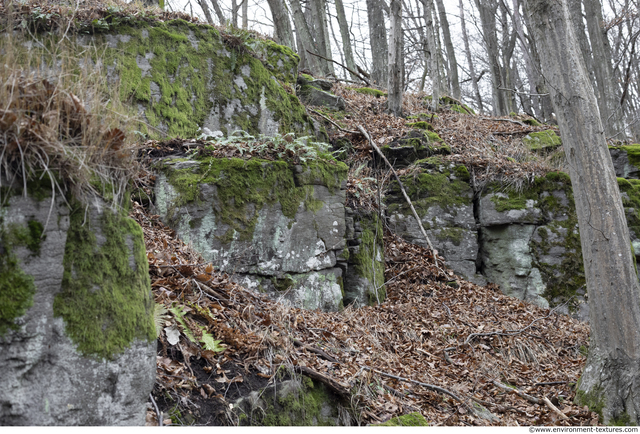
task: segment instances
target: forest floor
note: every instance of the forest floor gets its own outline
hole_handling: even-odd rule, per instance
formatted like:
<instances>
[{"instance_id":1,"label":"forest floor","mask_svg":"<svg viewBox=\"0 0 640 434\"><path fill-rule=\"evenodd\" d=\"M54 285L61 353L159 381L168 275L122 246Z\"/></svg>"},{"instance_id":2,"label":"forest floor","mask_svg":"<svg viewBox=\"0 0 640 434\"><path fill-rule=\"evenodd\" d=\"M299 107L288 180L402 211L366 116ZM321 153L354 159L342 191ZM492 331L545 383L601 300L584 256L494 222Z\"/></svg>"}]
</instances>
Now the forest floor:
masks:
<instances>
[{"instance_id":1,"label":"forest floor","mask_svg":"<svg viewBox=\"0 0 640 434\"><path fill-rule=\"evenodd\" d=\"M153 292L156 302L167 307L159 324L164 330L158 341L157 381L152 395L167 424L204 425L236 425L237 419L229 409L236 399L280 379L279 372L304 373L322 381L335 393L349 398L351 412L359 425L376 424L409 412L420 412L433 426L494 425L598 425L598 415L574 404L575 387L585 363L589 336L589 325L562 314L502 294L496 285L478 286L455 275L439 257L436 265L432 252L406 242L389 233L385 234L385 274L387 297L380 305L357 308L350 306L337 313L297 309L241 287L203 260L154 215L135 202L132 215L144 229ZM555 167L547 159L530 154L520 140L528 133L554 127L526 125L520 117L496 118L456 113L445 108L433 117L425 107L424 96L412 95L405 100L405 114L428 120L453 151L443 158L467 164L476 184L494 180L520 187ZM353 207L377 207L374 194L354 194L373 192L384 173L374 172L370 165L373 151L357 127L365 125L374 142L381 145L408 131L407 120L384 114L385 98L363 95L346 86L336 85L333 90L347 100L347 112L333 113L310 107L309 112L326 125L331 139L348 138L353 146L350 157L349 205ZM196 334L204 326L217 341L199 345L176 333L177 325ZM178 148L185 144L178 140L152 145L156 148ZM158 425L157 411L149 410L147 424Z\"/></svg>"}]
</instances>

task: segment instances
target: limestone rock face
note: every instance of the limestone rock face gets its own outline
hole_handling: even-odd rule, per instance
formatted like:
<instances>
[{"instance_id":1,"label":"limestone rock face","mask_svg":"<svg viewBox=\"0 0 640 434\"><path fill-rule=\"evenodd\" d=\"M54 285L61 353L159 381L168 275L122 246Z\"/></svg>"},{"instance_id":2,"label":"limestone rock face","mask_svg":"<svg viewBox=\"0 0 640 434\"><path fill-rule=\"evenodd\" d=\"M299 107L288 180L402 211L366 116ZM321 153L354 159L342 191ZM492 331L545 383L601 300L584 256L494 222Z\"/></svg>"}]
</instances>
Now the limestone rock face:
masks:
<instances>
[{"instance_id":1,"label":"limestone rock face","mask_svg":"<svg viewBox=\"0 0 640 434\"><path fill-rule=\"evenodd\" d=\"M481 228L481 255L484 266L484 273L489 281L498 284L504 293L536 304L542 307L548 307L548 301L541 296L545 289L539 270L533 266L533 256L528 242L537 226L531 225L502 225Z\"/></svg>"},{"instance_id":2,"label":"limestone rock face","mask_svg":"<svg viewBox=\"0 0 640 434\"><path fill-rule=\"evenodd\" d=\"M148 396L155 381L156 348L152 301L142 232L134 221L98 203L87 208L77 207L71 212L59 196L52 205L51 198L38 200L17 193L0 210L0 297L3 308L0 320L0 425L144 425Z\"/></svg>"},{"instance_id":3,"label":"limestone rock face","mask_svg":"<svg viewBox=\"0 0 640 434\"><path fill-rule=\"evenodd\" d=\"M479 218L481 226L489 226L511 224L530 224L541 223L543 219L542 211L539 206L536 199L525 199L525 205L521 208L510 208L507 203L509 198L507 194L499 192L489 193L481 197L479 207Z\"/></svg>"},{"instance_id":4,"label":"limestone rock face","mask_svg":"<svg viewBox=\"0 0 640 434\"><path fill-rule=\"evenodd\" d=\"M384 270L385 266L384 259L383 229L382 222L375 213L355 215L351 209L347 209L347 227L348 259L340 264L345 271L344 284L344 306L351 304L355 306L374 305L384 301L386 294L384 286Z\"/></svg>"},{"instance_id":5,"label":"limestone rock face","mask_svg":"<svg viewBox=\"0 0 640 434\"><path fill-rule=\"evenodd\" d=\"M314 134L312 122L294 92L299 58L291 49L265 40L249 38L241 42L231 41L212 26L191 24L178 20L148 23L145 27L120 25L117 33L77 36L77 52L96 49L102 53L100 63L106 70L109 80L118 84L122 98L138 109L139 114L152 128L140 125L141 131L154 138L175 137L197 137L203 130L222 131L226 136L239 129L255 135L293 132L303 136Z\"/></svg>"},{"instance_id":6,"label":"limestone rock face","mask_svg":"<svg viewBox=\"0 0 640 434\"><path fill-rule=\"evenodd\" d=\"M163 220L173 227L181 238L195 247L206 260L257 290L268 292L289 301L296 306L312 309L337 310L342 304L342 270L337 264L338 257L343 255L346 247L345 232L345 190L346 166L341 163L316 162L297 166L281 161L222 159L180 161L168 158L158 165L159 173L155 188L156 206Z\"/></svg>"},{"instance_id":7,"label":"limestone rock face","mask_svg":"<svg viewBox=\"0 0 640 434\"><path fill-rule=\"evenodd\" d=\"M634 155L637 151L638 144L634 145L624 146L617 148L610 148L609 150L617 177L628 179L640 179L640 169L637 164L637 158L632 162L629 157L629 151Z\"/></svg>"},{"instance_id":8,"label":"limestone rock face","mask_svg":"<svg viewBox=\"0 0 640 434\"><path fill-rule=\"evenodd\" d=\"M432 244L445 259L449 267L466 278L473 279L476 273L476 263L478 252L477 225L474 216L473 191L468 182L468 173L464 167L443 162L434 156L420 164L419 174L403 176L402 182L416 209ZM386 196L388 206L387 213L389 229L411 242L425 247L429 247L409 207L405 202L396 184L392 184Z\"/></svg>"}]
</instances>

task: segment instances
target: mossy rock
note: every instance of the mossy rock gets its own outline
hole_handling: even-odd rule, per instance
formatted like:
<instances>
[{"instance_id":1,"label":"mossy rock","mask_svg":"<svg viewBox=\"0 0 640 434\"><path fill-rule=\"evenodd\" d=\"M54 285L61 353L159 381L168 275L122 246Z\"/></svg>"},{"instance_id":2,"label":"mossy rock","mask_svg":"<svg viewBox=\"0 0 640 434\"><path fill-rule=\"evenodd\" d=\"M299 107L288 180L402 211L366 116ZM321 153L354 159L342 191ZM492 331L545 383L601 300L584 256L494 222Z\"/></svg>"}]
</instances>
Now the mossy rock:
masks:
<instances>
[{"instance_id":1,"label":"mossy rock","mask_svg":"<svg viewBox=\"0 0 640 434\"><path fill-rule=\"evenodd\" d=\"M439 104L445 107L450 110L458 113L463 114L475 115L475 111L465 104L462 104L458 101L446 95L439 98ZM425 101L428 101L428 104L430 104L432 100L432 96L430 95L425 96Z\"/></svg>"},{"instance_id":2,"label":"mossy rock","mask_svg":"<svg viewBox=\"0 0 640 434\"><path fill-rule=\"evenodd\" d=\"M357 306L368 305L375 305L383 302L386 297L385 278L384 273L385 265L384 256L383 225L377 214L373 213L368 215L356 215L354 219L356 227L360 229L355 235L353 243L348 250L348 271L345 277L345 290L344 301L345 305L353 303Z\"/></svg>"},{"instance_id":3,"label":"mossy rock","mask_svg":"<svg viewBox=\"0 0 640 434\"><path fill-rule=\"evenodd\" d=\"M100 213L90 209L88 218L84 205L76 203L71 213L64 258L64 273L61 292L56 295L53 304L54 315L64 320L66 333L77 345L77 351L88 357L111 359L125 350L136 339L154 341L156 336L155 326L153 320L154 304L150 294L150 284L146 254L142 231L139 225L122 211L104 210Z\"/></svg>"},{"instance_id":4,"label":"mossy rock","mask_svg":"<svg viewBox=\"0 0 640 434\"><path fill-rule=\"evenodd\" d=\"M419 121L415 122L411 122L406 124L407 126L412 128L426 130L430 131L434 131L434 129L432 125L428 122L424 121Z\"/></svg>"},{"instance_id":5,"label":"mossy rock","mask_svg":"<svg viewBox=\"0 0 640 434\"><path fill-rule=\"evenodd\" d=\"M469 173L465 166L444 161L441 157L435 156L415 162L416 170L410 174L401 176L401 180L407 193L412 201L415 208L419 215L425 215L430 207L437 205L444 210L452 210L460 206L470 206L472 202L473 192L469 183ZM397 182L392 181L386 194L389 215L397 210L404 214L410 214L411 211L401 194Z\"/></svg>"},{"instance_id":6,"label":"mossy rock","mask_svg":"<svg viewBox=\"0 0 640 434\"><path fill-rule=\"evenodd\" d=\"M4 336L9 330L18 330L19 326L15 323L16 319L24 315L33 303L33 297L36 292L33 277L24 272L15 253L15 248L26 247L30 250L32 255L39 255L42 230L42 224L35 220L28 221L26 226L17 224L4 224L4 218L0 212L0 337Z\"/></svg>"},{"instance_id":7,"label":"mossy rock","mask_svg":"<svg viewBox=\"0 0 640 434\"><path fill-rule=\"evenodd\" d=\"M414 426L429 426L428 422L421 413L417 412L413 412L400 416L394 417L385 422L375 425L376 426L401 426L405 427Z\"/></svg>"},{"instance_id":8,"label":"mossy rock","mask_svg":"<svg viewBox=\"0 0 640 434\"><path fill-rule=\"evenodd\" d=\"M349 425L350 417L345 411L341 399L320 382L315 382L308 377L303 376L300 380L288 380L261 390L252 392L248 397L239 399L234 403L233 410L237 415L241 426L332 426Z\"/></svg>"},{"instance_id":9,"label":"mossy rock","mask_svg":"<svg viewBox=\"0 0 640 434\"><path fill-rule=\"evenodd\" d=\"M528 118L521 121L524 123L531 126L542 126L542 123L538 122L535 118Z\"/></svg>"},{"instance_id":10,"label":"mossy rock","mask_svg":"<svg viewBox=\"0 0 640 434\"><path fill-rule=\"evenodd\" d=\"M395 139L387 145L383 146L381 150L394 167L405 167L421 159L436 155L446 155L451 154L451 149L440 137L436 132L422 129L415 129L403 136Z\"/></svg>"},{"instance_id":11,"label":"mossy rock","mask_svg":"<svg viewBox=\"0 0 640 434\"><path fill-rule=\"evenodd\" d=\"M543 131L530 133L523 138L523 143L530 149L537 152L554 150L562 145L561 140L555 131L551 130L545 130Z\"/></svg>"},{"instance_id":12,"label":"mossy rock","mask_svg":"<svg viewBox=\"0 0 640 434\"><path fill-rule=\"evenodd\" d=\"M235 36L224 35L212 26L191 23L181 20L148 22L131 20L106 33L78 37L76 49L78 53L87 53L87 46L95 46L96 50L90 50L93 61L101 63L108 72L108 79L119 83L120 98L143 115L150 128L144 123L138 126L139 132L153 138L170 137L196 137L202 127L228 134L239 129L255 134L269 134L294 132L300 135L313 134L313 124L294 92L299 57L290 49L267 40L258 39L250 34Z\"/></svg>"},{"instance_id":13,"label":"mossy rock","mask_svg":"<svg viewBox=\"0 0 640 434\"><path fill-rule=\"evenodd\" d=\"M363 87L361 88L357 88L353 90L357 92L366 95L374 96L378 98L387 96L387 93L384 92L379 90L367 87Z\"/></svg>"}]
</instances>

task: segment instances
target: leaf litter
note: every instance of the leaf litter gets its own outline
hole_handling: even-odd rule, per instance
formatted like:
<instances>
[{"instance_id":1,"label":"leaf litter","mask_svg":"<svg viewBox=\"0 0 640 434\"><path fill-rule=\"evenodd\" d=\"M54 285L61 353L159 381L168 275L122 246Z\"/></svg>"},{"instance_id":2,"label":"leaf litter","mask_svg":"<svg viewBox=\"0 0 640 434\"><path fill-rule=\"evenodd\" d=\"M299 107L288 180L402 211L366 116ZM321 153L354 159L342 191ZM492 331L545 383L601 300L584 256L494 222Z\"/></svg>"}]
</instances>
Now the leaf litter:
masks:
<instances>
[{"instance_id":1,"label":"leaf litter","mask_svg":"<svg viewBox=\"0 0 640 434\"><path fill-rule=\"evenodd\" d=\"M282 379L281 372L291 376L302 373L324 382L333 391L350 397L352 415L358 425L376 424L409 412L420 412L432 426L519 425L550 425L577 426L598 424L598 415L573 403L575 387L587 358L589 325L565 315L502 294L496 285L477 286L434 264L433 252L385 233L385 274L387 298L381 305L356 308L350 305L340 312L309 311L289 306L241 287L176 238L175 232L135 202L132 214L144 229L154 298L168 312L159 339L157 382L153 394L173 423L208 425L238 425L230 406L238 398ZM428 120L453 151L442 158L467 166L477 187L493 181L521 188L557 166L524 148L522 140L528 133L556 127L526 125L523 118L495 118L461 114L444 108L436 114L429 112L423 95L409 95L405 100L405 113L419 113L414 120ZM326 128L333 144L344 137L350 141L347 205L359 210L378 211L381 207L376 198L390 175L370 164L373 152L357 126L364 124L377 144L383 145L411 130L408 120L384 114L385 99L362 94L337 83L333 91L348 101L345 113L309 110ZM176 140L146 143L147 158L209 149L210 155L229 158L277 158L287 144L281 140L274 146L237 141L212 147L210 140ZM150 409L147 424L157 425L157 415Z\"/></svg>"},{"instance_id":2,"label":"leaf litter","mask_svg":"<svg viewBox=\"0 0 640 434\"><path fill-rule=\"evenodd\" d=\"M420 411L432 425L589 425L597 422L597 415L573 404L574 388L585 362L584 353L588 345L588 326L567 316L503 295L495 285L477 286L434 266L431 252L387 233L385 237L387 300L378 306L348 307L340 312L309 311L288 306L234 284L228 275L217 272L211 264L204 263L197 253L175 237L175 232L135 202L132 214L144 229L154 299L168 310L159 339L157 378L154 395L159 404L173 416L176 423L231 425L237 423L228 406L245 393L276 381L279 368L314 371L332 379L352 395L358 424L378 423L408 412ZM494 385L494 380L541 399L547 396L568 419L563 421L545 405L535 405ZM461 401L422 386L418 383L441 387L460 397ZM491 413L489 420L479 416L480 405ZM155 412L149 411L148 423L157 424ZM204 336L211 336L217 344L212 348Z\"/></svg>"}]
</instances>

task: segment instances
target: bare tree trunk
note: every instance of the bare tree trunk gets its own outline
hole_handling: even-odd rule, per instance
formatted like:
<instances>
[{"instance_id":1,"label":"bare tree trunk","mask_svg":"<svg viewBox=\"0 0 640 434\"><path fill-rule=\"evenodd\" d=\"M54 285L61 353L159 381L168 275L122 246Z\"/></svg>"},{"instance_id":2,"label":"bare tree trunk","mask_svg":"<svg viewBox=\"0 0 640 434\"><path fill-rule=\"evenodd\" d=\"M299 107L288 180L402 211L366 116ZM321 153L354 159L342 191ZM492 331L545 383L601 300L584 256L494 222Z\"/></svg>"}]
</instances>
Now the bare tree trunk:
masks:
<instances>
[{"instance_id":1,"label":"bare tree trunk","mask_svg":"<svg viewBox=\"0 0 640 434\"><path fill-rule=\"evenodd\" d=\"M538 118L546 122L550 122L553 118L553 104L550 96L548 93L548 87L546 83L545 78L539 70L536 75L535 88L535 92L540 95L540 103L541 117ZM528 36L531 55L533 60L533 65L541 65L540 57L535 39ZM528 29L532 28L528 13L523 16L525 24Z\"/></svg>"},{"instance_id":2,"label":"bare tree trunk","mask_svg":"<svg viewBox=\"0 0 640 434\"><path fill-rule=\"evenodd\" d=\"M593 61L592 54L587 36L582 9L582 0L568 0L568 4L572 25L582 53L589 76L595 88L597 86L595 80L593 73Z\"/></svg>"},{"instance_id":3,"label":"bare tree trunk","mask_svg":"<svg viewBox=\"0 0 640 434\"><path fill-rule=\"evenodd\" d=\"M492 88L493 110L494 115L507 115L508 111L503 91L499 89L503 87L501 69L499 58L499 49L496 26L496 16L498 5L497 0L474 0L478 9L482 26L482 31L484 43L487 53L488 62L492 80Z\"/></svg>"},{"instance_id":4,"label":"bare tree trunk","mask_svg":"<svg viewBox=\"0 0 640 434\"><path fill-rule=\"evenodd\" d=\"M353 71L356 71L356 67L354 59L346 16L342 0L335 0L336 12L341 36L344 55L347 67ZM358 77L351 74L351 79L355 81Z\"/></svg>"},{"instance_id":5,"label":"bare tree trunk","mask_svg":"<svg viewBox=\"0 0 640 434\"><path fill-rule=\"evenodd\" d=\"M208 24L213 25L214 23L213 19L210 12L209 7L207 3L207 0L196 0L198 5L200 6L203 11L203 12L208 23Z\"/></svg>"},{"instance_id":6,"label":"bare tree trunk","mask_svg":"<svg viewBox=\"0 0 640 434\"><path fill-rule=\"evenodd\" d=\"M248 4L249 0L243 0L242 3L242 28L246 30L247 28L248 30Z\"/></svg>"},{"instance_id":7,"label":"bare tree trunk","mask_svg":"<svg viewBox=\"0 0 640 434\"><path fill-rule=\"evenodd\" d=\"M218 18L220 25L225 25L226 21L226 20L217 0L198 0L199 2L203 2L210 1L215 12Z\"/></svg>"},{"instance_id":8,"label":"bare tree trunk","mask_svg":"<svg viewBox=\"0 0 640 434\"><path fill-rule=\"evenodd\" d=\"M388 96L388 112L397 116L402 116L403 88L403 73L402 69L403 57L403 41L402 18L402 0L391 0L390 7L391 28L389 48L389 59L388 63L389 67Z\"/></svg>"},{"instance_id":9,"label":"bare tree trunk","mask_svg":"<svg viewBox=\"0 0 640 434\"><path fill-rule=\"evenodd\" d=\"M460 85L458 75L458 67L453 44L450 33L449 23L446 15L446 11L442 0L436 0L436 3L440 19L440 23L442 27L443 37L447 55L448 69L450 73L450 79L452 95L454 98L460 100Z\"/></svg>"},{"instance_id":10,"label":"bare tree trunk","mask_svg":"<svg viewBox=\"0 0 640 434\"><path fill-rule=\"evenodd\" d=\"M599 0L584 0L584 4L587 21L587 28L593 54L595 60L593 66L597 84L597 92L596 94L606 134L609 137L613 136L622 131L621 111L618 103L620 94L614 80L611 51L606 33L603 27L602 7Z\"/></svg>"},{"instance_id":11,"label":"bare tree trunk","mask_svg":"<svg viewBox=\"0 0 640 434\"><path fill-rule=\"evenodd\" d=\"M536 86L536 82L538 78L539 72L536 73L532 56L532 47L525 36L520 11L521 0L511 0L514 8L513 20L523 56L526 74L529 87L528 91L531 95L523 99L523 106L526 114L534 115L539 119L544 119L541 107L542 103L541 98L537 93ZM540 64L537 62L536 66Z\"/></svg>"},{"instance_id":12,"label":"bare tree trunk","mask_svg":"<svg viewBox=\"0 0 640 434\"><path fill-rule=\"evenodd\" d=\"M590 311L591 341L587 363L578 387L577 400L602 414L605 424L627 423L640 424L640 290L629 244L629 232L612 162L607 146L593 89L585 67L582 54L572 28L566 0L525 0L531 20L536 41L540 49L543 70L548 80L568 162L579 224Z\"/></svg>"},{"instance_id":13,"label":"bare tree trunk","mask_svg":"<svg viewBox=\"0 0 640 434\"><path fill-rule=\"evenodd\" d=\"M370 75L373 82L380 86L387 86L388 78L388 50L387 37L382 4L383 0L366 0L371 50L372 54L372 66Z\"/></svg>"},{"instance_id":14,"label":"bare tree trunk","mask_svg":"<svg viewBox=\"0 0 640 434\"><path fill-rule=\"evenodd\" d=\"M323 72L318 57L306 54L306 49L316 54L319 54L309 29L303 12L299 0L290 0L291 7L298 40L298 49L301 59L307 60L305 65L311 69L312 73L320 75Z\"/></svg>"},{"instance_id":15,"label":"bare tree trunk","mask_svg":"<svg viewBox=\"0 0 640 434\"><path fill-rule=\"evenodd\" d=\"M277 42L282 45L285 45L291 48L295 48L293 33L290 22L287 8L283 0L267 0L272 16L275 28L274 35Z\"/></svg>"},{"instance_id":16,"label":"bare tree trunk","mask_svg":"<svg viewBox=\"0 0 640 434\"><path fill-rule=\"evenodd\" d=\"M310 3L315 32L315 41L320 55L327 59L332 59L331 47L330 42L327 24L326 9L326 0L315 0ZM334 73L333 64L332 62L324 59L319 59L323 74L326 76Z\"/></svg>"},{"instance_id":17,"label":"bare tree trunk","mask_svg":"<svg viewBox=\"0 0 640 434\"><path fill-rule=\"evenodd\" d=\"M468 34L466 28L464 13L463 0L459 0L459 6L462 36L469 70L470 78L472 82L472 87L475 95L478 111L482 113L484 109L481 96L480 94L473 61L471 52L470 47Z\"/></svg>"},{"instance_id":18,"label":"bare tree trunk","mask_svg":"<svg viewBox=\"0 0 640 434\"><path fill-rule=\"evenodd\" d=\"M508 113L516 112L516 108L515 93L511 90L515 88L514 82L513 84L511 61L513 55L517 38L515 27L511 30L509 29L508 20L510 13L505 2L500 2L499 6L502 17L502 39L501 50L502 64L501 71L502 93L505 103L505 108Z\"/></svg>"},{"instance_id":19,"label":"bare tree trunk","mask_svg":"<svg viewBox=\"0 0 640 434\"><path fill-rule=\"evenodd\" d=\"M436 29L434 25L434 13L435 15L433 0L422 0L424 11L424 18L426 23L425 27L425 31L429 57L429 68L432 81L432 101L431 108L433 111L437 111L441 94L441 81L439 59L436 38Z\"/></svg>"},{"instance_id":20,"label":"bare tree trunk","mask_svg":"<svg viewBox=\"0 0 640 434\"><path fill-rule=\"evenodd\" d=\"M231 23L233 27L237 28L238 26L238 13L239 7L237 4L237 0L231 0Z\"/></svg>"}]
</instances>

